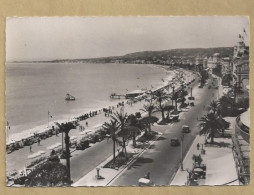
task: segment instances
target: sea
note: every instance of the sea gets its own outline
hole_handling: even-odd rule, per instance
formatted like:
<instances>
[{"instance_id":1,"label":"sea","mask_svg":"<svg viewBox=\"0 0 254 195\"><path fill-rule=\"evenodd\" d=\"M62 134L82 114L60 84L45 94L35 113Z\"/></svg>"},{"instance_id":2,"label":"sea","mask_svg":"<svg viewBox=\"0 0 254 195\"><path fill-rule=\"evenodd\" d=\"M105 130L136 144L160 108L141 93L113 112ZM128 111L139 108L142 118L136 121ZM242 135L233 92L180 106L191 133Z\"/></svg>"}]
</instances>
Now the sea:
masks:
<instances>
[{"instance_id":1,"label":"sea","mask_svg":"<svg viewBox=\"0 0 254 195\"><path fill-rule=\"evenodd\" d=\"M158 87L162 85L173 76L172 72L166 70L160 66L145 64L100 64L78 63L6 63L6 121L8 121L10 128L7 133L11 135L24 132L38 127L47 125L48 121L48 111L50 116L50 122L54 121L69 120L74 117L85 113L117 104L118 99L110 99L110 93L123 94L139 89L150 89ZM65 97L68 92L75 97L76 101L66 101Z\"/></svg>"}]
</instances>

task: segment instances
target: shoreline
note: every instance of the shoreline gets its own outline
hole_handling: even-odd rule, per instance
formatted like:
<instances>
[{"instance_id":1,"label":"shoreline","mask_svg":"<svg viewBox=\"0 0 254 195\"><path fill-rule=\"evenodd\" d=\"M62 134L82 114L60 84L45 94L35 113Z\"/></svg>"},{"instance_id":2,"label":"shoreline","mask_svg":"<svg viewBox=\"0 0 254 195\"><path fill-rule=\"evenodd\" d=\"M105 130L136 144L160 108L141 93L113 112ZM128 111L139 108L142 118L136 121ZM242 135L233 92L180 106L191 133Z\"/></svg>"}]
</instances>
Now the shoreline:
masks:
<instances>
[{"instance_id":1,"label":"shoreline","mask_svg":"<svg viewBox=\"0 0 254 195\"><path fill-rule=\"evenodd\" d=\"M13 170L19 170L35 161L38 158L29 159L29 155L33 154L39 151L42 151L47 152L42 155L42 157L50 154L50 150L47 147L52 146L57 143L61 143L61 136L58 136L54 134L53 135L49 137L44 140L41 141L42 145L36 144L36 142L32 144L32 153L30 152L29 154L29 146L25 146L21 148L16 151L10 153L6 155L6 160L8 163L7 169L6 171L10 173ZM85 127L85 130L90 131L92 133L97 131L101 126L104 122L108 122L110 119L110 117L106 117L104 116L104 112L99 113L101 114L96 115L85 120L78 121L79 125ZM126 113L130 114L132 113L139 112L143 105L147 103L144 99L141 99L141 101L135 101L137 102L132 104L134 105L124 104L126 105L124 109ZM81 133L83 132L78 128L71 130L70 132L70 137L75 136L77 137L77 141L78 140L87 135ZM188 74L194 75L194 73L190 71L181 70L179 71L184 71L185 77ZM113 111L119 111L120 109L115 106L115 110L114 108ZM15 162L19 162L20 159L23 163L19 164ZM86 125L87 120L89 123L88 128ZM125 102L129 101L125 99L121 99ZM118 101L117 100L116 104L120 102ZM168 85L164 85L163 87L167 86Z\"/></svg>"},{"instance_id":2,"label":"shoreline","mask_svg":"<svg viewBox=\"0 0 254 195\"><path fill-rule=\"evenodd\" d=\"M31 136L39 132L43 132L43 128L45 132L46 131L48 130L48 125L44 123L45 124L42 124L36 125L32 128L25 129L19 132L13 133L14 134L7 132L7 125L6 128L6 145L9 145L15 143L13 142L18 142ZM49 125L50 127L55 126L54 123L56 122L60 123L64 122L68 122L74 119L74 118L78 118L78 117L87 113L96 111L101 110L104 108L108 108L110 106L116 106L119 101L115 101L109 102L111 101L106 100L107 104L99 108L93 108L88 111L85 113L79 109L78 113L76 110L75 114L72 114L68 116L66 114L62 114L54 117L59 118L53 121L50 121L51 124ZM146 65L152 66L156 68L161 68L166 72L173 72L172 70L168 70L167 67L168 66L162 65L152 64L148 64ZM162 79L165 79L167 81L173 76L171 75L167 75L167 76ZM17 127L23 125L16 125ZM162 85L160 82L160 86ZM127 99L122 99L125 100Z\"/></svg>"},{"instance_id":3,"label":"shoreline","mask_svg":"<svg viewBox=\"0 0 254 195\"><path fill-rule=\"evenodd\" d=\"M8 142L6 137L6 146L13 144L13 143L22 141L22 139L26 139L36 134L45 132L50 130L51 129L52 129L52 126L56 127L55 122L61 123L68 122L73 121L71 122L75 122L79 121L77 119L81 117L83 115L89 114L91 112L95 112L100 110L104 110L102 109L106 108L114 106L115 108L118 102L121 101L127 102L129 100L123 99L119 99L119 101L112 102L110 105L110 103L105 106L101 108L95 108L86 113L82 112L80 112L77 114L70 116L67 118L62 119L53 121L50 121L51 125L50 126L51 128L48 128L47 125L48 124L38 125L33 128L25 130L21 132L11 134L7 135L9 136L9 140ZM176 74L176 71L179 72L179 70L174 68L175 69L170 69L168 66L164 65L150 64L146 64L149 65L150 65L154 67L163 69L164 71L170 73L174 73L167 76L163 78L166 82L167 84L163 86L164 80L158 87L157 86L155 90L160 90L158 89L164 88L168 86L168 83ZM181 71L189 72L188 70L184 70L184 69ZM65 116L65 114L64 114L60 116ZM84 119L87 120L88 118Z\"/></svg>"}]
</instances>

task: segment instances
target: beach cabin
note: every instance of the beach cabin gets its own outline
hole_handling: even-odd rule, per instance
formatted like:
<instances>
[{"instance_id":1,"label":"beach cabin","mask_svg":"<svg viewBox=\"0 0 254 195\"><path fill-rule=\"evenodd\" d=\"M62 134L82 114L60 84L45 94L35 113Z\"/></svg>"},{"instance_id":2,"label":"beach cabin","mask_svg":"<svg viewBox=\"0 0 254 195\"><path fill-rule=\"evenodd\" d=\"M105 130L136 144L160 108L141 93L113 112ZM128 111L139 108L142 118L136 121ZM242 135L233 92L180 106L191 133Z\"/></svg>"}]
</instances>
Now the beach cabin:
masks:
<instances>
[{"instance_id":1,"label":"beach cabin","mask_svg":"<svg viewBox=\"0 0 254 195\"><path fill-rule=\"evenodd\" d=\"M137 90L127 93L126 94L126 99L129 99L134 98L138 96L143 94L145 92L141 90Z\"/></svg>"}]
</instances>

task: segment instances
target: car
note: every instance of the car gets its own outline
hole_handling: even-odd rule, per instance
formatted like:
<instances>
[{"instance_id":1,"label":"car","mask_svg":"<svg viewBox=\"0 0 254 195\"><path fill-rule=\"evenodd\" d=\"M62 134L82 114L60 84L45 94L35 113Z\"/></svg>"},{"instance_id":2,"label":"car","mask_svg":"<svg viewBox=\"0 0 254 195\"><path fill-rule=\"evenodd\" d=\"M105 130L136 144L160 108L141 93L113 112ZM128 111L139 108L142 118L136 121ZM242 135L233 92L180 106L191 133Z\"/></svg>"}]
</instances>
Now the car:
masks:
<instances>
[{"instance_id":1,"label":"car","mask_svg":"<svg viewBox=\"0 0 254 195\"><path fill-rule=\"evenodd\" d=\"M171 140L171 144L169 145L174 146L179 146L180 144L180 142L178 138L176 137L172 138L171 138L170 142Z\"/></svg>"},{"instance_id":2,"label":"car","mask_svg":"<svg viewBox=\"0 0 254 195\"><path fill-rule=\"evenodd\" d=\"M182 132L185 133L189 133L190 131L190 130L189 126L185 125L183 125L182 128Z\"/></svg>"},{"instance_id":3,"label":"car","mask_svg":"<svg viewBox=\"0 0 254 195\"><path fill-rule=\"evenodd\" d=\"M150 179L144 178L140 178L138 181L138 186L155 186L154 181L153 183Z\"/></svg>"}]
</instances>

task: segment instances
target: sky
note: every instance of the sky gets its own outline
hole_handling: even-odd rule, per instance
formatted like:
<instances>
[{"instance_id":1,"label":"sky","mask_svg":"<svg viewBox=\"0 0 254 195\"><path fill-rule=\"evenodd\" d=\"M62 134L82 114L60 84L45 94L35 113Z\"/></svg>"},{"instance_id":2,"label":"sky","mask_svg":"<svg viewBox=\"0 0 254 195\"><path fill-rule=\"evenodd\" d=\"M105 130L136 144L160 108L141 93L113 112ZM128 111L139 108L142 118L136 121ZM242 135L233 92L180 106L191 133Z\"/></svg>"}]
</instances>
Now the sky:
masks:
<instances>
[{"instance_id":1,"label":"sky","mask_svg":"<svg viewBox=\"0 0 254 195\"><path fill-rule=\"evenodd\" d=\"M7 18L6 25L6 61L69 59L93 58L111 56L118 56L130 53L142 51L152 51L182 48L198 48L221 47L233 47L239 40L239 34L243 34L247 45L249 44L249 22L248 17L242 17L238 16L234 17L222 17L210 16L208 17L39 17ZM243 32L243 28L246 29L247 37Z\"/></svg>"}]
</instances>

